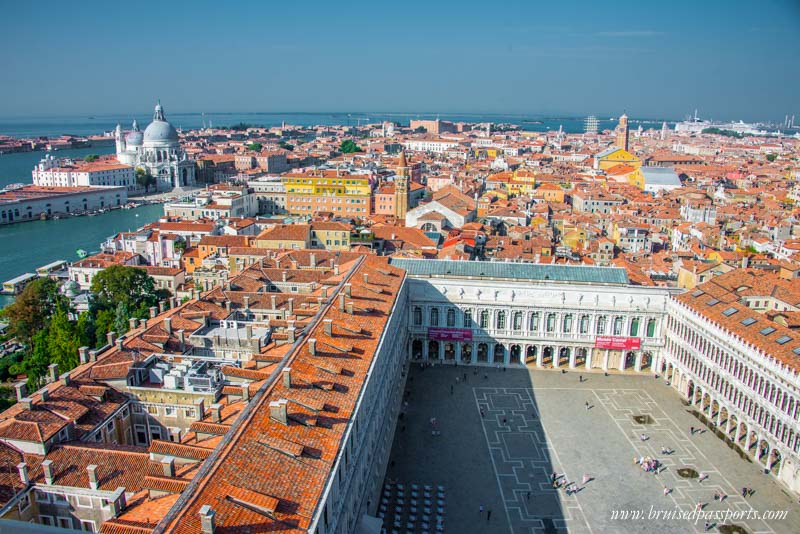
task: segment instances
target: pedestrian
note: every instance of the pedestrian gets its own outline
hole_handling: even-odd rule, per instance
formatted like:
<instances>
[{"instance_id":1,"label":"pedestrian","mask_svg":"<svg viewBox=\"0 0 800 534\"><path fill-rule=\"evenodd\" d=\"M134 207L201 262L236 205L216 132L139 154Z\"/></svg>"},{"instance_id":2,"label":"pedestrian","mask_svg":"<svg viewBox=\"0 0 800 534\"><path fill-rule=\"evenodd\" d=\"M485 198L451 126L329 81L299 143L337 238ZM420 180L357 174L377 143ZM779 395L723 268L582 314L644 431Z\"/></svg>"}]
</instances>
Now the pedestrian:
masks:
<instances>
[{"instance_id":1,"label":"pedestrian","mask_svg":"<svg viewBox=\"0 0 800 534\"><path fill-rule=\"evenodd\" d=\"M507 422L507 418L505 417L503 417L503 424L505 425Z\"/></svg>"},{"instance_id":2,"label":"pedestrian","mask_svg":"<svg viewBox=\"0 0 800 534\"><path fill-rule=\"evenodd\" d=\"M527 501L530 501L531 493L531 491L527 491L526 497Z\"/></svg>"},{"instance_id":3,"label":"pedestrian","mask_svg":"<svg viewBox=\"0 0 800 534\"><path fill-rule=\"evenodd\" d=\"M746 498L747 494L747 489L746 487L742 487L741 492L743 498Z\"/></svg>"},{"instance_id":4,"label":"pedestrian","mask_svg":"<svg viewBox=\"0 0 800 534\"><path fill-rule=\"evenodd\" d=\"M585 407L588 411L590 406L588 401L586 401L585 403Z\"/></svg>"},{"instance_id":5,"label":"pedestrian","mask_svg":"<svg viewBox=\"0 0 800 534\"><path fill-rule=\"evenodd\" d=\"M582 478L582 484L586 485L591 478L588 474L584 474Z\"/></svg>"},{"instance_id":6,"label":"pedestrian","mask_svg":"<svg viewBox=\"0 0 800 534\"><path fill-rule=\"evenodd\" d=\"M484 374L484 379L487 379L488 381L488 374Z\"/></svg>"},{"instance_id":7,"label":"pedestrian","mask_svg":"<svg viewBox=\"0 0 800 534\"><path fill-rule=\"evenodd\" d=\"M454 389L452 384L451 383L450 390L452 396Z\"/></svg>"},{"instance_id":8,"label":"pedestrian","mask_svg":"<svg viewBox=\"0 0 800 534\"><path fill-rule=\"evenodd\" d=\"M692 426L690 426L690 435L694 435L695 431L695 428Z\"/></svg>"},{"instance_id":9,"label":"pedestrian","mask_svg":"<svg viewBox=\"0 0 800 534\"><path fill-rule=\"evenodd\" d=\"M485 415L485 413L483 409L481 407L480 412L482 419Z\"/></svg>"},{"instance_id":10,"label":"pedestrian","mask_svg":"<svg viewBox=\"0 0 800 534\"><path fill-rule=\"evenodd\" d=\"M664 497L665 496L666 496L670 493L670 489L665 486L663 490Z\"/></svg>"},{"instance_id":11,"label":"pedestrian","mask_svg":"<svg viewBox=\"0 0 800 534\"><path fill-rule=\"evenodd\" d=\"M504 373L507 369L504 365L502 369L503 371Z\"/></svg>"},{"instance_id":12,"label":"pedestrian","mask_svg":"<svg viewBox=\"0 0 800 534\"><path fill-rule=\"evenodd\" d=\"M583 379L582 375L579 375L579 383L582 383L583 381Z\"/></svg>"},{"instance_id":13,"label":"pedestrian","mask_svg":"<svg viewBox=\"0 0 800 534\"><path fill-rule=\"evenodd\" d=\"M479 514L483 515L482 514L484 510L484 509L483 505L480 505L479 508Z\"/></svg>"},{"instance_id":14,"label":"pedestrian","mask_svg":"<svg viewBox=\"0 0 800 534\"><path fill-rule=\"evenodd\" d=\"M704 530L707 531L710 529L710 525L708 521L706 521L704 525Z\"/></svg>"},{"instance_id":15,"label":"pedestrian","mask_svg":"<svg viewBox=\"0 0 800 534\"><path fill-rule=\"evenodd\" d=\"M487 522L490 521L491 516L492 512L491 509L488 509L487 512Z\"/></svg>"},{"instance_id":16,"label":"pedestrian","mask_svg":"<svg viewBox=\"0 0 800 534\"><path fill-rule=\"evenodd\" d=\"M465 371L463 374L463 380L466 384L467 380L467 374Z\"/></svg>"},{"instance_id":17,"label":"pedestrian","mask_svg":"<svg viewBox=\"0 0 800 534\"><path fill-rule=\"evenodd\" d=\"M455 379L457 385L460 381L460 377L457 376Z\"/></svg>"}]
</instances>

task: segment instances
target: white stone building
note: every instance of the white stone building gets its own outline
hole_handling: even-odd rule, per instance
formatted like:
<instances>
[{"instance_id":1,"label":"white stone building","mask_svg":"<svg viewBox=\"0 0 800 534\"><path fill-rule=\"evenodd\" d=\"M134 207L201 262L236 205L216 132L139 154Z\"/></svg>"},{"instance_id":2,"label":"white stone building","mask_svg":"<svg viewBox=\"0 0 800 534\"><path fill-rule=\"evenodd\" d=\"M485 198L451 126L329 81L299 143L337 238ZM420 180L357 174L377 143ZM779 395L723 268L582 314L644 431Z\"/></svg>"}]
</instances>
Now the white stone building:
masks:
<instances>
[{"instance_id":1,"label":"white stone building","mask_svg":"<svg viewBox=\"0 0 800 534\"><path fill-rule=\"evenodd\" d=\"M94 161L74 160L68 158L58 159L48 154L38 163L32 172L33 185L45 187L94 187L103 186L124 187L130 192L136 188L135 173L133 167L121 163L112 157L102 157Z\"/></svg>"},{"instance_id":2,"label":"white stone building","mask_svg":"<svg viewBox=\"0 0 800 534\"><path fill-rule=\"evenodd\" d=\"M131 131L124 135L121 127L118 123L115 133L117 159L122 163L137 168L145 168L155 177L157 190L166 190L195 185L195 164L181 148L177 130L165 118L164 113L159 101L155 108L153 120L142 133L134 119Z\"/></svg>"}]
</instances>

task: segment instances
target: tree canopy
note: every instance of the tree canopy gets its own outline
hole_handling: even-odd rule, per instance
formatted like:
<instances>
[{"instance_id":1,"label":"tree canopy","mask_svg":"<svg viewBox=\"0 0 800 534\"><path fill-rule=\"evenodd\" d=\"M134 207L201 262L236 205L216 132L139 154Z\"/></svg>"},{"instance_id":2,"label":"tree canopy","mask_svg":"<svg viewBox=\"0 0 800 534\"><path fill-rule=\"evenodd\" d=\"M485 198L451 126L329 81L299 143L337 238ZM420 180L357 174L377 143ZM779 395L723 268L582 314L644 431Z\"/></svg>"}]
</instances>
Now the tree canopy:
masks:
<instances>
[{"instance_id":1,"label":"tree canopy","mask_svg":"<svg viewBox=\"0 0 800 534\"><path fill-rule=\"evenodd\" d=\"M362 149L353 141L348 139L343 141L340 146L340 151L345 154L353 153L358 152L362 152Z\"/></svg>"},{"instance_id":2,"label":"tree canopy","mask_svg":"<svg viewBox=\"0 0 800 534\"><path fill-rule=\"evenodd\" d=\"M264 146L260 143L256 142L252 142L245 146L249 149L253 151L260 152Z\"/></svg>"},{"instance_id":3,"label":"tree canopy","mask_svg":"<svg viewBox=\"0 0 800 534\"><path fill-rule=\"evenodd\" d=\"M144 189L147 191L151 185L155 185L156 181L148 169L141 167L137 167L135 171L135 175L137 186Z\"/></svg>"},{"instance_id":4,"label":"tree canopy","mask_svg":"<svg viewBox=\"0 0 800 534\"><path fill-rule=\"evenodd\" d=\"M93 295L92 302L97 308L107 310L116 310L118 305L122 304L135 316L146 316L148 308L157 304L158 296L153 279L142 269L128 266L112 265L99 273L94 277L90 289Z\"/></svg>"},{"instance_id":5,"label":"tree canopy","mask_svg":"<svg viewBox=\"0 0 800 534\"><path fill-rule=\"evenodd\" d=\"M88 154L82 159L87 162L91 162L95 161L100 157L96 154Z\"/></svg>"},{"instance_id":6,"label":"tree canopy","mask_svg":"<svg viewBox=\"0 0 800 534\"><path fill-rule=\"evenodd\" d=\"M35 334L46 326L48 319L55 311L59 303L64 303L66 298L59 293L57 282L49 278L38 278L28 284L14 302L2 310L2 314L9 322L9 335L25 343L30 343Z\"/></svg>"}]
</instances>

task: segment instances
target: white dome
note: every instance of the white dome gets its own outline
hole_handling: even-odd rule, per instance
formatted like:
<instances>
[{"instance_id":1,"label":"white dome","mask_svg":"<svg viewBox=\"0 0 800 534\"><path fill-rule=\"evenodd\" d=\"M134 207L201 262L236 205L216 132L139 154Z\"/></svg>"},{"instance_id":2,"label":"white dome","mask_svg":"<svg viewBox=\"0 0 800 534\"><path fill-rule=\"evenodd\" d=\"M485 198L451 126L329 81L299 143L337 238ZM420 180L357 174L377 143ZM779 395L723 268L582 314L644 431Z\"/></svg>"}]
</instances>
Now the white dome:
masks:
<instances>
[{"instance_id":1,"label":"white dome","mask_svg":"<svg viewBox=\"0 0 800 534\"><path fill-rule=\"evenodd\" d=\"M160 101L155 107L153 121L147 127L144 132L143 139L144 143L148 145L162 145L164 144L177 145L178 141L178 134L176 130L165 118L165 116Z\"/></svg>"}]
</instances>

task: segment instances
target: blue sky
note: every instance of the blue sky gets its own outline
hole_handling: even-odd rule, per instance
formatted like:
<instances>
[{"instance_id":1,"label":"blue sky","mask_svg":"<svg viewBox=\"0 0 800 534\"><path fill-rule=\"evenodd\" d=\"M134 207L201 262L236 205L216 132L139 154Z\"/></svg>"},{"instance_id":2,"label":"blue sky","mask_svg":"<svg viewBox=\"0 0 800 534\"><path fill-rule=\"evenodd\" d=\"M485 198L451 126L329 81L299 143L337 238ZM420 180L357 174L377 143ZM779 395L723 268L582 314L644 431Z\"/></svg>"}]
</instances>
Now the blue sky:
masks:
<instances>
[{"instance_id":1,"label":"blue sky","mask_svg":"<svg viewBox=\"0 0 800 534\"><path fill-rule=\"evenodd\" d=\"M786 113L800 113L800 4L797 0L612 2L487 1L321 2L309 1L124 2L2 1L0 25L0 116L134 112L149 111L156 97L172 112L312 111L485 112L533 114L619 114L623 109L637 117L681 117L698 107L703 116L724 119L782 119Z\"/></svg>"}]
</instances>

